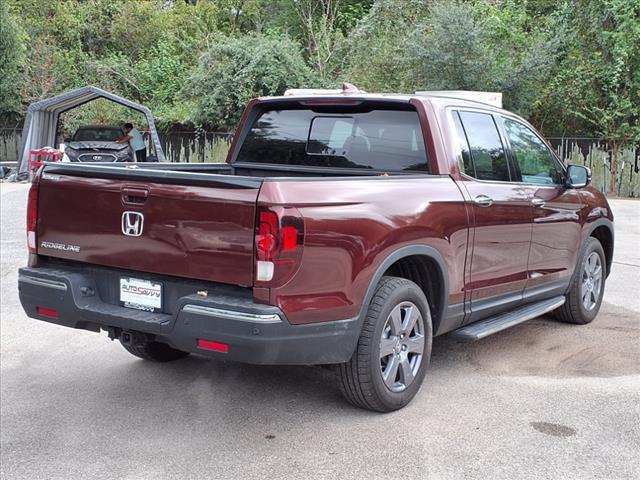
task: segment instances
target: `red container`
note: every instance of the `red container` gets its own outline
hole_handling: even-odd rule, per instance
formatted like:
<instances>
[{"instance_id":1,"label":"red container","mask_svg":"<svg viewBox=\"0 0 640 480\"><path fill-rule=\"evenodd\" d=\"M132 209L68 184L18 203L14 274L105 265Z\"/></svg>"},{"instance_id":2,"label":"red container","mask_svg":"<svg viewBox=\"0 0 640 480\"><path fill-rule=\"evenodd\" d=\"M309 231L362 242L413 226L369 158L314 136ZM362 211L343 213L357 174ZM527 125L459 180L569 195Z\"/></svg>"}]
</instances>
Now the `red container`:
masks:
<instances>
[{"instance_id":1,"label":"red container","mask_svg":"<svg viewBox=\"0 0 640 480\"><path fill-rule=\"evenodd\" d=\"M63 152L58 150L47 148L42 149L38 149L30 150L29 157L29 169L30 179L32 180L38 170L44 162L57 162L61 160L63 156Z\"/></svg>"}]
</instances>

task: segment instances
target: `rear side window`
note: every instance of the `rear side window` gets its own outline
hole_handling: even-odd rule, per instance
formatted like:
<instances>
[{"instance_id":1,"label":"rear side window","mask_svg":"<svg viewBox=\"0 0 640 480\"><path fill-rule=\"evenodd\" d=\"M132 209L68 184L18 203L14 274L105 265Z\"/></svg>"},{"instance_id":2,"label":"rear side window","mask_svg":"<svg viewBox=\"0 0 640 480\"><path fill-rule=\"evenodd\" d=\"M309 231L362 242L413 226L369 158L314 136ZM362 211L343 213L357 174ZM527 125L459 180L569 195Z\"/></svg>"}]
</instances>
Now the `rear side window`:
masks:
<instances>
[{"instance_id":1,"label":"rear side window","mask_svg":"<svg viewBox=\"0 0 640 480\"><path fill-rule=\"evenodd\" d=\"M466 138L468 142L474 173L464 172L481 180L506 181L511 180L507 158L495 123L492 115L483 113L464 111L460 111L459 115Z\"/></svg>"},{"instance_id":2,"label":"rear side window","mask_svg":"<svg viewBox=\"0 0 640 480\"><path fill-rule=\"evenodd\" d=\"M523 124L507 118L503 118L503 121L515 160L520 170L523 182L541 185L559 184L562 183L561 171L557 161L548 148L533 131Z\"/></svg>"},{"instance_id":3,"label":"rear side window","mask_svg":"<svg viewBox=\"0 0 640 480\"><path fill-rule=\"evenodd\" d=\"M363 112L327 114L301 109L263 111L254 122L239 151L236 161L241 162L309 166L372 169L387 171L428 171L428 163L419 119L416 111L378 110Z\"/></svg>"},{"instance_id":4,"label":"rear side window","mask_svg":"<svg viewBox=\"0 0 640 480\"><path fill-rule=\"evenodd\" d=\"M452 113L460 150L459 167L462 172L472 177L476 176L472 161L467 139L458 112L454 112Z\"/></svg>"}]
</instances>

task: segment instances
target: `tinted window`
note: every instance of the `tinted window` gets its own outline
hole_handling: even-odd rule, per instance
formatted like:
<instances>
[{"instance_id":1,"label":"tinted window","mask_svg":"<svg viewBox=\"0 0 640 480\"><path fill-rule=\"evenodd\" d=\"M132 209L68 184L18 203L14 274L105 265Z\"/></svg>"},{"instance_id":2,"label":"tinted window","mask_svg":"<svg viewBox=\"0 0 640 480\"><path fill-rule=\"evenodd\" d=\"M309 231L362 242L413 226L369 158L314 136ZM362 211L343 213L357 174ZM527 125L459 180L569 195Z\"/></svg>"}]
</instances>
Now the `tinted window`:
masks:
<instances>
[{"instance_id":1,"label":"tinted window","mask_svg":"<svg viewBox=\"0 0 640 480\"><path fill-rule=\"evenodd\" d=\"M506 181L510 181L510 175L506 155L495 124L492 115L488 114L472 112L459 112L465 134L468 141L471 153L471 157L475 171L475 178L485 180Z\"/></svg>"},{"instance_id":2,"label":"tinted window","mask_svg":"<svg viewBox=\"0 0 640 480\"><path fill-rule=\"evenodd\" d=\"M468 142L460 120L458 112L453 112L453 117L460 150L459 167L462 172L470 176L474 177L476 176L471 159Z\"/></svg>"},{"instance_id":3,"label":"tinted window","mask_svg":"<svg viewBox=\"0 0 640 480\"><path fill-rule=\"evenodd\" d=\"M348 138L353 135L354 127L354 119L346 117L345 118L327 117L316 117L312 120L307 147L307 153L312 154L340 156L345 156L348 154L347 149L349 145Z\"/></svg>"},{"instance_id":4,"label":"tinted window","mask_svg":"<svg viewBox=\"0 0 640 480\"><path fill-rule=\"evenodd\" d=\"M561 183L561 175L558 164L550 151L531 129L519 122L504 118L504 124L515 159L521 173L523 182L537 184L557 184Z\"/></svg>"},{"instance_id":5,"label":"tinted window","mask_svg":"<svg viewBox=\"0 0 640 480\"><path fill-rule=\"evenodd\" d=\"M120 129L112 128L82 128L77 131L73 137L73 141L99 141L112 142L121 138L124 134Z\"/></svg>"},{"instance_id":6,"label":"tinted window","mask_svg":"<svg viewBox=\"0 0 640 480\"><path fill-rule=\"evenodd\" d=\"M412 111L378 110L363 112L328 114L299 109L295 110L275 110L262 112L252 126L235 160L241 162L374 169L386 171L415 170L428 171L427 158L421 129L417 113Z\"/></svg>"}]
</instances>

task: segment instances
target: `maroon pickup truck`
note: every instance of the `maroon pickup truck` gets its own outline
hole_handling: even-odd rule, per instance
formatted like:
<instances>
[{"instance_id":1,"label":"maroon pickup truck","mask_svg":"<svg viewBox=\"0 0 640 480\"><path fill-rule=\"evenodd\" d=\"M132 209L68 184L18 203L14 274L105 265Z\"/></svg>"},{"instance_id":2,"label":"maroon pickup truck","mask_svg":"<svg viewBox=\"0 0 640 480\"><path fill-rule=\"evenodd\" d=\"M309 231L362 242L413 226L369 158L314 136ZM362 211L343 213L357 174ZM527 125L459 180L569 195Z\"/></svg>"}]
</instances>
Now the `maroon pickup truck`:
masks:
<instances>
[{"instance_id":1,"label":"maroon pickup truck","mask_svg":"<svg viewBox=\"0 0 640 480\"><path fill-rule=\"evenodd\" d=\"M258 364L333 365L343 394L353 405L377 411L391 411L406 405L419 390L429 363L433 336L450 333L461 340L475 340L551 311L562 321L579 324L591 322L599 310L613 255L613 216L604 196L590 186L590 172L583 166L564 167L537 132L523 119L505 110L478 101L439 95L376 95L359 93L274 97L252 100L244 113L225 164L84 165L51 163L42 168L29 191L27 226L29 264L19 270L19 295L29 317L73 328L106 332L133 354L148 360L169 361L194 353Z\"/></svg>"}]
</instances>

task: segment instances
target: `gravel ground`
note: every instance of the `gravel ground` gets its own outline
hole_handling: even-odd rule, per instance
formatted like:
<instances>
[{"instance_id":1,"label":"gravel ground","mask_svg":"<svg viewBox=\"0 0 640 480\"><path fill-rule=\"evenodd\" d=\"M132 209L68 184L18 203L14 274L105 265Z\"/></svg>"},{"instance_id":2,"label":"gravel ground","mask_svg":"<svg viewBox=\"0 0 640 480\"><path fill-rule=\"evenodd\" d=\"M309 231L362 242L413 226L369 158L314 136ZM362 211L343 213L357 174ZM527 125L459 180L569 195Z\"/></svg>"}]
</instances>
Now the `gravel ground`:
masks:
<instances>
[{"instance_id":1,"label":"gravel ground","mask_svg":"<svg viewBox=\"0 0 640 480\"><path fill-rule=\"evenodd\" d=\"M26 261L24 226L25 185L0 184L1 283L0 336L1 479L73 479L96 478L151 479L221 478L434 479L593 479L640 479L640 201L612 200L617 225L615 261L601 312L595 323L582 327L563 325L544 316L473 344L458 344L443 336L435 340L433 361L424 386L410 406L398 412L382 415L354 409L342 400L329 371L319 368L250 366L192 356L170 364L151 364L135 358L104 335L72 330L26 318L18 303L16 269Z\"/></svg>"}]
</instances>

